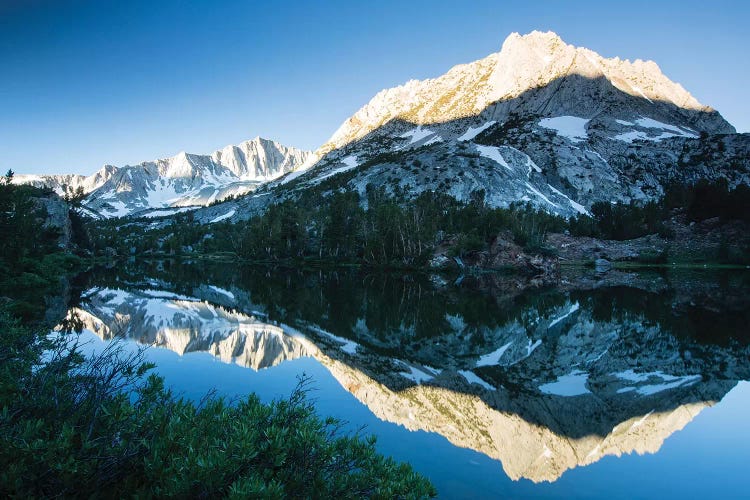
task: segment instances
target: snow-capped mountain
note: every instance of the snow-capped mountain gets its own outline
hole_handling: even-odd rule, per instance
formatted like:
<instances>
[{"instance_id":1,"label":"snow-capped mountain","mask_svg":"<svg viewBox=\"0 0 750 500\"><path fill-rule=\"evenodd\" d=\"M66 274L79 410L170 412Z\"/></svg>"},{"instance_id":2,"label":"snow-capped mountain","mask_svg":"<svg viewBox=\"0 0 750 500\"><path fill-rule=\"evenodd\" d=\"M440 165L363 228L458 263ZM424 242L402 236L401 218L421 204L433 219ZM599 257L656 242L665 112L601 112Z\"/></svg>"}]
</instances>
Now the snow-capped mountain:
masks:
<instances>
[{"instance_id":1,"label":"snow-capped mountain","mask_svg":"<svg viewBox=\"0 0 750 500\"><path fill-rule=\"evenodd\" d=\"M588 212L594 202L624 203L660 198L667 182L725 178L731 187L741 183L750 184L750 134L736 134L734 128L715 110L698 102L688 91L665 76L655 62L603 57L590 50L566 44L557 34L536 32L525 35L512 34L504 41L501 51L477 61L454 67L441 76L381 91L344 123L314 154L258 138L205 156L181 153L171 158L119 168L108 166L93 176L18 177L17 181L47 184L59 190L62 185L84 186L87 207L106 217L130 215L166 215L241 195L240 199L196 211L197 221L243 220L272 204L325 181L326 190L345 188L364 193L368 184L415 196L424 191L440 191L466 201L477 191L484 191L487 204L500 207L523 201L566 217Z\"/></svg>"},{"instance_id":2,"label":"snow-capped mountain","mask_svg":"<svg viewBox=\"0 0 750 500\"><path fill-rule=\"evenodd\" d=\"M80 187L85 193L89 193L100 187L103 184L119 169L112 165L106 165L90 176L85 176L77 174L48 175L18 174L14 175L13 179L13 183L18 184L29 184L38 187L47 187L53 189L57 194L61 195L65 194L66 189L74 192Z\"/></svg>"},{"instance_id":3,"label":"snow-capped mountain","mask_svg":"<svg viewBox=\"0 0 750 500\"><path fill-rule=\"evenodd\" d=\"M643 109L669 125L663 130L673 130L675 125L687 125L673 133L677 135L690 135L691 130L705 130L714 133L731 133L735 130L709 107L702 105L680 85L669 80L653 61L607 59L588 49L567 45L557 34L536 32L523 36L513 32L504 42L501 51L475 62L454 67L443 76L422 81L412 80L401 86L381 91L372 100L343 123L319 152L341 148L364 137L391 120L400 119L417 126L439 125L457 120L481 118L472 129L456 126L453 131L466 140L470 140L486 128L507 119L511 113L554 117L572 115L584 121L603 114L621 114L623 119L632 119L639 110L608 110L610 104L636 104L614 100L623 98L609 87L648 103ZM418 136L408 135L412 142L446 139L445 134L424 129ZM553 88L532 100L523 96L554 84ZM651 122L639 126L644 129L661 127ZM578 77L594 81L586 89ZM520 102L512 101L524 97Z\"/></svg>"},{"instance_id":4,"label":"snow-capped mountain","mask_svg":"<svg viewBox=\"0 0 750 500\"><path fill-rule=\"evenodd\" d=\"M312 153L283 145L276 142L257 137L237 145L230 145L209 155L198 155L182 152L170 158L144 162L138 165L119 167L107 165L91 176L86 177L77 175L43 176L22 175L14 177L14 182L50 187L62 194L64 185L74 190L81 186L87 195L84 201L86 207L104 217L116 217L136 214L164 215L204 205L230 197L247 193L256 189L259 184L275 179L297 168L305 166Z\"/></svg>"},{"instance_id":5,"label":"snow-capped mountain","mask_svg":"<svg viewBox=\"0 0 750 500\"><path fill-rule=\"evenodd\" d=\"M750 135L735 133L735 129L716 111L700 103L680 85L668 79L653 61L607 59L588 49L565 44L555 33L533 32L523 36L513 33L505 41L500 52L475 62L456 66L440 77L421 81L412 80L401 86L381 91L344 123L315 154L317 161L309 170L301 169L265 187L262 199L249 197L238 204L235 219L273 201L266 190L285 198L291 190L302 189L339 176L340 183L363 193L367 184L384 185L389 191L398 186L406 193L417 194L425 190L443 191L465 201L476 190L484 190L488 204L502 207L514 202L526 202L566 217L586 212L595 201L624 202L660 197L666 181L726 177L731 185L750 182ZM206 211L206 221L220 210Z\"/></svg>"},{"instance_id":6,"label":"snow-capped mountain","mask_svg":"<svg viewBox=\"0 0 750 500\"><path fill-rule=\"evenodd\" d=\"M182 207L201 206L233 196L241 195L254 190L260 184L279 177L304 165L311 153L258 137L235 146L230 145L209 155L197 155L181 152L173 157L120 168L104 183L88 195L85 201L87 206L106 217L130 215L152 210L154 215L164 215L178 211Z\"/></svg>"}]
</instances>

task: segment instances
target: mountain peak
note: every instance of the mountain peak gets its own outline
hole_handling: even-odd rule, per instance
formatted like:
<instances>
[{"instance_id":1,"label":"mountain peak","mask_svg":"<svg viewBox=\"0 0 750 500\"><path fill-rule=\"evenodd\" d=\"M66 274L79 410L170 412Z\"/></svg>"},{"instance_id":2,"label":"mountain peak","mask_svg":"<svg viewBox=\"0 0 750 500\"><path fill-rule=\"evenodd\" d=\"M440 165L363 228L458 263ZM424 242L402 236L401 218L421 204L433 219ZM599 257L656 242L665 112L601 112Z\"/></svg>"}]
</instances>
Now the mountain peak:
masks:
<instances>
[{"instance_id":1,"label":"mountain peak","mask_svg":"<svg viewBox=\"0 0 750 500\"><path fill-rule=\"evenodd\" d=\"M700 103L678 83L673 82L663 74L657 63L650 60L637 59L633 62L618 57L604 58L593 50L568 44L554 32L533 31L525 35L513 33L507 37L497 57L497 67L488 83L487 104L504 99L514 98L531 89L543 87L555 80L574 75L590 79L604 78L619 90L634 97L673 104L685 110L714 111Z\"/></svg>"},{"instance_id":2,"label":"mountain peak","mask_svg":"<svg viewBox=\"0 0 750 500\"><path fill-rule=\"evenodd\" d=\"M691 170L698 160L687 152L700 149L703 135L733 134L735 130L719 113L701 104L680 85L666 77L654 61L606 58L589 49L568 44L556 33L536 31L526 34L512 33L504 40L501 50L477 61L455 66L442 75L380 91L342 125L316 153L320 160L298 184L309 186L342 172L349 172L345 185L364 191L369 184L397 185L412 194L428 191L446 192L461 200L469 200L473 190L483 189L488 204L499 207L522 201L567 217L588 213L587 207L599 201L628 203L656 199L663 194L664 179L712 178L727 172L720 163L701 164L702 171ZM726 174L735 184L744 174ZM636 169L630 161L644 163Z\"/></svg>"},{"instance_id":3,"label":"mountain peak","mask_svg":"<svg viewBox=\"0 0 750 500\"><path fill-rule=\"evenodd\" d=\"M363 137L391 120L398 119L417 125L434 125L459 119L476 117L492 106L505 102L508 106L516 106L511 101L549 86L549 99L566 79L568 96L583 103L581 112L594 113L604 96L609 97L611 106L619 106L625 94L648 106L664 110L670 106L679 108L677 112L715 113L713 109L700 103L679 84L666 77L655 62L637 59L633 62L618 58L605 58L592 50L568 44L555 32L533 31L527 34L511 33L505 40L500 51L477 61L455 66L442 76L424 80L410 80L403 85L378 92L371 101L341 125L328 142L319 149L318 153L323 154L346 145ZM561 110L547 105L532 112L549 116L570 115L572 104L568 103ZM728 131L732 128L719 116L716 131ZM586 93L582 88L575 89L575 85L588 86Z\"/></svg>"},{"instance_id":4,"label":"mountain peak","mask_svg":"<svg viewBox=\"0 0 750 500\"><path fill-rule=\"evenodd\" d=\"M253 144L257 145L270 144L274 144L279 145L276 141L269 139L264 138L258 135L250 139L246 140L242 142L236 146L241 147L244 145L248 145Z\"/></svg>"},{"instance_id":5,"label":"mountain peak","mask_svg":"<svg viewBox=\"0 0 750 500\"><path fill-rule=\"evenodd\" d=\"M514 44L541 45L565 44L565 43L558 34L552 31L543 31L535 30L525 34L521 34L517 32L513 32L507 36L503 44L503 48Z\"/></svg>"}]
</instances>

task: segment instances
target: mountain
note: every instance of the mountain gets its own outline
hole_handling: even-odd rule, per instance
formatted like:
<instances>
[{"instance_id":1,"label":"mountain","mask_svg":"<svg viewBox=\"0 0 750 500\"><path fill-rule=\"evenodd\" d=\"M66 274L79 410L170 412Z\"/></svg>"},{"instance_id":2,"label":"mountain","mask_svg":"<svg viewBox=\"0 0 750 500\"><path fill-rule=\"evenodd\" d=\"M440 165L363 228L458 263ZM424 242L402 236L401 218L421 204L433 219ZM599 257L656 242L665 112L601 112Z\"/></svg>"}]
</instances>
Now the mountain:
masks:
<instances>
[{"instance_id":1,"label":"mountain","mask_svg":"<svg viewBox=\"0 0 750 500\"><path fill-rule=\"evenodd\" d=\"M89 193L100 187L113 175L117 172L118 168L112 165L106 165L90 176L85 176L77 174L45 175L23 174L15 174L13 178L13 183L18 184L29 184L38 187L45 187L53 189L58 195L63 195L66 188L75 191L80 187L85 193Z\"/></svg>"},{"instance_id":2,"label":"mountain","mask_svg":"<svg viewBox=\"0 0 750 500\"><path fill-rule=\"evenodd\" d=\"M556 34L536 32L523 36L513 32L505 41L500 52L469 64L457 66L441 77L422 81L412 80L402 86L382 91L343 124L322 148L321 152L338 149L364 137L391 120L400 119L417 126L440 125L463 119L482 117L474 128L455 127L462 140L469 141L493 121L499 122L507 120L510 114L549 116L573 115L583 120L610 115L626 120L636 118L637 114L652 113L654 118L683 129L672 131L677 135L691 135L697 130L715 133L731 133L736 131L712 109L702 105L684 89L664 76L655 62L638 60L634 62L604 58L590 50L565 44ZM426 130L418 134L404 134L411 142L440 142ZM574 139L585 139L585 134L569 135L554 122L548 122L541 127L562 131L562 135ZM633 102L616 91L637 98ZM635 125L649 130L648 123ZM576 120L569 120L573 131ZM447 138L436 130L443 141ZM621 109L622 104L632 109Z\"/></svg>"},{"instance_id":3,"label":"mountain","mask_svg":"<svg viewBox=\"0 0 750 500\"><path fill-rule=\"evenodd\" d=\"M140 342L167 348L179 354L198 351L208 351L226 363L235 363L258 370L307 355L304 343L285 333L280 327L264 323L254 317L195 298L153 289L126 292L122 290L104 288L89 292L89 310L74 308L69 312L87 328L105 339L113 339L125 334L134 338ZM117 314L127 311L132 315L123 321L118 320Z\"/></svg>"},{"instance_id":4,"label":"mountain","mask_svg":"<svg viewBox=\"0 0 750 500\"><path fill-rule=\"evenodd\" d=\"M483 190L490 206L504 206L521 201L567 217L585 212L597 201L624 202L659 198L668 182L725 177L731 186L750 182L750 135L740 134L716 111L700 103L680 85L669 80L653 61L607 59L588 49L568 45L554 33L533 32L524 36L514 33L504 41L501 51L475 62L456 66L440 77L406 84L380 92L345 122L315 154L316 162L264 187L259 193L231 206L234 219L241 219L277 200L295 196L295 191L318 187L355 189L364 195L368 183L411 196L430 190L446 192L461 200L468 200L473 192ZM225 206L195 214L207 222L228 211Z\"/></svg>"},{"instance_id":5,"label":"mountain","mask_svg":"<svg viewBox=\"0 0 750 500\"><path fill-rule=\"evenodd\" d=\"M698 102L688 91L665 76L655 62L603 57L588 49L568 45L555 33L534 32L524 35L510 34L499 52L472 63L456 66L441 76L381 91L346 121L314 154L258 138L205 156L182 153L170 158L119 168L107 166L92 176L18 176L18 181L46 184L60 191L62 184L85 189L87 207L105 217L132 215L167 215L235 197L230 201L196 211L195 219L205 223L246 219L271 205L315 188L323 194L342 189L355 190L364 196L368 186L383 187L388 193L412 198L426 191L445 192L464 202L482 191L489 206L502 207L521 202L567 217L588 213L595 202L625 203L658 199L668 183L726 179L730 187L750 183L750 134L739 134L717 111Z\"/></svg>"},{"instance_id":6,"label":"mountain","mask_svg":"<svg viewBox=\"0 0 750 500\"><path fill-rule=\"evenodd\" d=\"M258 137L236 145L230 145L209 155L198 155L182 152L170 158L149 161L133 166L116 167L107 165L93 175L86 177L78 175L43 176L16 176L14 182L48 186L61 193L64 185L74 189L80 186L87 195L83 203L90 210L104 217L115 217L137 214L164 215L192 208L253 191L259 185L274 179L305 165L311 153Z\"/></svg>"}]
</instances>

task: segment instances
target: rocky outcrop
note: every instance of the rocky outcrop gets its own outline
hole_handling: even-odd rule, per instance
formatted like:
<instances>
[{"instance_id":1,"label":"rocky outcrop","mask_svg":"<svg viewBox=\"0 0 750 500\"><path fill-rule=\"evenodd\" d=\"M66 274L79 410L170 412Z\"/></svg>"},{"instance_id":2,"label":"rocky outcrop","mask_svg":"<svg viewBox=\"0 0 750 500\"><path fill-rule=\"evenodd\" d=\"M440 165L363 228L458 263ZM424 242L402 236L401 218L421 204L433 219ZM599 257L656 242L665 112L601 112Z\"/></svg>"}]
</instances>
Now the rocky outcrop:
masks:
<instances>
[{"instance_id":1,"label":"rocky outcrop","mask_svg":"<svg viewBox=\"0 0 750 500\"><path fill-rule=\"evenodd\" d=\"M600 259L610 261L636 261L643 260L644 256L658 256L666 253L669 246L669 241L657 235L650 235L635 239L622 241L614 240L604 240L588 237L575 237L568 235L556 233L547 236L546 243L556 250L561 260L576 263L594 262Z\"/></svg>"},{"instance_id":2,"label":"rocky outcrop","mask_svg":"<svg viewBox=\"0 0 750 500\"><path fill-rule=\"evenodd\" d=\"M690 222L683 213L666 221L664 226L667 237L654 234L628 240L606 240L588 237L576 237L564 234L555 233L547 235L545 243L556 251L562 262L585 263L593 262L597 260L669 263L673 262L714 263L727 260L738 262L744 259L750 246L750 224L737 220L723 221L719 217L696 222Z\"/></svg>"},{"instance_id":3,"label":"rocky outcrop","mask_svg":"<svg viewBox=\"0 0 750 500\"><path fill-rule=\"evenodd\" d=\"M526 252L515 242L510 232L504 231L494 239L488 250L468 252L460 257L453 256L459 249L460 243L456 237L447 238L438 245L431 258L429 264L432 269L485 270L506 270L510 269L529 278L528 284L534 286L558 282L559 276L559 260L555 257Z\"/></svg>"},{"instance_id":4,"label":"rocky outcrop","mask_svg":"<svg viewBox=\"0 0 750 500\"><path fill-rule=\"evenodd\" d=\"M55 231L59 234L57 241L58 247L62 249L70 249L72 237L72 227L69 212L70 206L56 194L52 193L32 198L34 203L45 215L43 226L46 229L51 229Z\"/></svg>"}]
</instances>

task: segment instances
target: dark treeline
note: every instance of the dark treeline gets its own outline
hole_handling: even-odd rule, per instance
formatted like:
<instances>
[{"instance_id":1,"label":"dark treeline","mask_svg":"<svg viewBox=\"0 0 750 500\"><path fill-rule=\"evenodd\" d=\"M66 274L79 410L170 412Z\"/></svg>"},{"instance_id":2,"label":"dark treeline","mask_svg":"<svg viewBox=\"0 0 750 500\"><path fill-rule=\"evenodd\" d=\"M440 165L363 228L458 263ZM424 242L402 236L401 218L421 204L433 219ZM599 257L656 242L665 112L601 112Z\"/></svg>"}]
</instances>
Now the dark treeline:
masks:
<instances>
[{"instance_id":1,"label":"dark treeline","mask_svg":"<svg viewBox=\"0 0 750 500\"><path fill-rule=\"evenodd\" d=\"M526 246L541 245L548 231L562 229L564 220L526 206L513 206L508 209L491 209L484 203L484 193L480 192L467 204L461 204L449 196L432 192L424 193L409 203L400 203L380 190L368 190L365 209L357 192L336 192L317 208L300 210L293 201L274 206L263 216L254 218L244 225L234 241L234 249L239 255L250 258L316 257L362 261L367 264L419 266L424 264L434 248L446 235L458 235L454 252L458 255L485 248L501 230L510 230L518 243Z\"/></svg>"},{"instance_id":2,"label":"dark treeline","mask_svg":"<svg viewBox=\"0 0 750 500\"><path fill-rule=\"evenodd\" d=\"M0 272L5 275L18 274L34 267L35 263L45 256L61 250L56 247L59 236L59 229L46 226L44 222L48 215L46 209L38 201L47 196L54 196L51 191L44 190L26 185L17 185L11 184L12 172L0 179L0 235Z\"/></svg>"},{"instance_id":3,"label":"dark treeline","mask_svg":"<svg viewBox=\"0 0 750 500\"><path fill-rule=\"evenodd\" d=\"M270 206L263 214L235 224L227 222L205 225L196 223L191 213L178 214L171 223L156 229L146 230L149 219L125 223L119 220L99 221L88 229L90 244L97 253L109 247L120 255L216 253L227 252L247 260L274 261L293 259L315 259L380 266L420 267L424 265L439 244L447 244L450 254L462 257L473 252L487 250L501 232L529 252L550 254L556 250L545 246L545 236L551 232L568 232L574 236L590 236L603 239L626 240L650 234L658 234L667 239L675 236L668 223L675 215L684 214L690 222L716 217L724 221L733 219L748 220L750 212L750 188L743 185L731 190L723 181L711 183L703 181L693 185L676 184L669 186L661 200L644 203L622 204L594 203L590 215L581 215L569 220L535 209L527 204L513 204L507 208L491 208L485 203L483 191L476 191L469 202L462 203L445 194L428 191L408 201L404 193L386 194L384 189L369 188L363 198L355 191L338 190L325 195L320 189L304 193L298 198Z\"/></svg>"},{"instance_id":4,"label":"dark treeline","mask_svg":"<svg viewBox=\"0 0 750 500\"><path fill-rule=\"evenodd\" d=\"M59 294L60 276L66 272L76 269L81 261L61 246L61 227L48 223L47 204L57 204L64 220L67 205L50 190L36 188L31 186L11 184L13 174L10 170L0 181L0 295L14 314L28 320L39 319L46 309L45 296Z\"/></svg>"},{"instance_id":5,"label":"dark treeline","mask_svg":"<svg viewBox=\"0 0 750 500\"><path fill-rule=\"evenodd\" d=\"M660 200L640 204L620 205L600 202L593 204L591 211L592 216L580 216L569 221L569 231L575 236L591 236L604 239L623 240L631 239L650 234L657 234L669 239L674 235L665 223L676 213L683 213L689 222L696 222L718 217L721 221L737 220L750 221L750 187L743 184L730 190L725 179L714 182L702 180L694 184L673 183L666 187L664 196Z\"/></svg>"},{"instance_id":6,"label":"dark treeline","mask_svg":"<svg viewBox=\"0 0 750 500\"><path fill-rule=\"evenodd\" d=\"M565 219L525 205L513 205L508 208L491 208L484 202L484 192L477 192L469 203L461 203L446 194L427 192L406 203L402 198L387 195L383 189L369 189L364 199L355 191L339 191L324 197L305 196L297 200L284 202L271 206L264 214L236 224L218 223L207 225L194 224L191 213L179 214L175 224L156 230L145 232L141 224L123 224L117 221L101 221L92 232L97 252L111 246L120 254L141 254L158 251L170 254L190 252L232 252L245 259L266 261L303 258L325 259L374 265L423 266L437 245L448 236L453 237L453 254L460 255L487 248L501 231L508 231L519 245L529 248L541 248L548 232L565 230Z\"/></svg>"}]
</instances>

